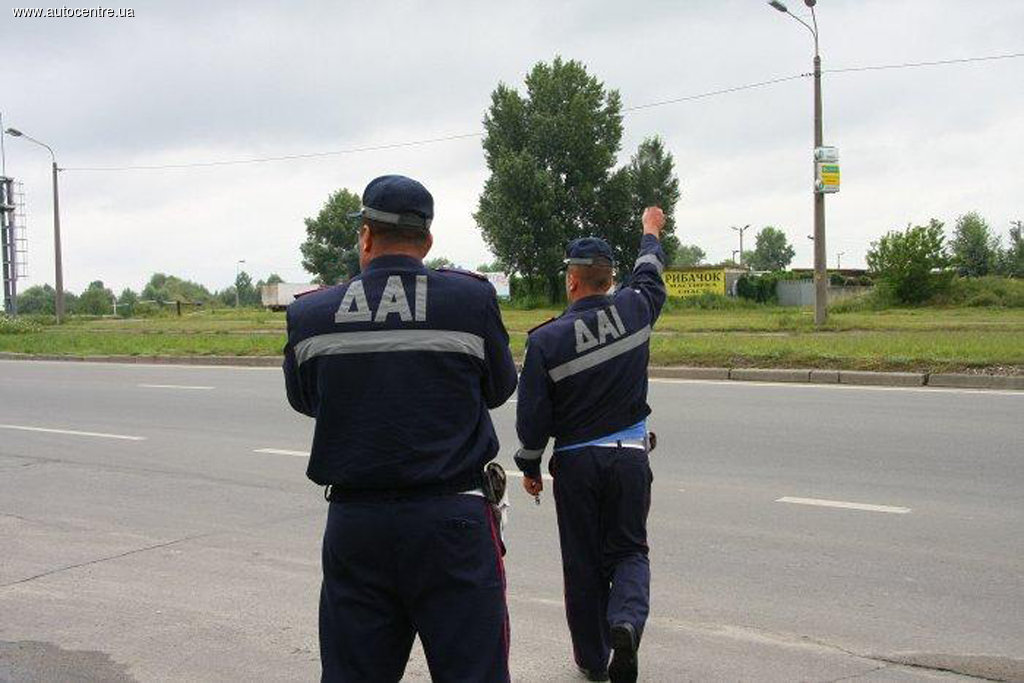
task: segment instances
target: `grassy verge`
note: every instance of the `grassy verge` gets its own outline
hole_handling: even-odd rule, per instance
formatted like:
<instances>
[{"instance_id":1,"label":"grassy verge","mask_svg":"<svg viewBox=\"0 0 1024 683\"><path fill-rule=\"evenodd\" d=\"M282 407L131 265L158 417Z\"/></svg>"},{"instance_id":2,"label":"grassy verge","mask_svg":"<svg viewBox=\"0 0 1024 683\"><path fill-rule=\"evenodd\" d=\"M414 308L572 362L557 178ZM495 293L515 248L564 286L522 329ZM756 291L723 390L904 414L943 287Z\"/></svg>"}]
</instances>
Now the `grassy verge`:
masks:
<instances>
[{"instance_id":1,"label":"grassy verge","mask_svg":"<svg viewBox=\"0 0 1024 683\"><path fill-rule=\"evenodd\" d=\"M763 307L727 310L682 309L666 312L658 323L652 343L652 362L659 365L692 365L738 367L809 367L889 370L948 371L968 370L1024 374L1024 309L951 308L895 309L876 312L856 311L833 314L824 330L815 330L810 311ZM74 320L58 328L33 326L13 333L0 333L0 351L33 354L82 355L172 355L279 356L284 343L284 315L259 311L215 311L167 318ZM509 310L503 311L515 356L522 356L527 330L560 312L553 309L527 311Z\"/></svg>"}]
</instances>

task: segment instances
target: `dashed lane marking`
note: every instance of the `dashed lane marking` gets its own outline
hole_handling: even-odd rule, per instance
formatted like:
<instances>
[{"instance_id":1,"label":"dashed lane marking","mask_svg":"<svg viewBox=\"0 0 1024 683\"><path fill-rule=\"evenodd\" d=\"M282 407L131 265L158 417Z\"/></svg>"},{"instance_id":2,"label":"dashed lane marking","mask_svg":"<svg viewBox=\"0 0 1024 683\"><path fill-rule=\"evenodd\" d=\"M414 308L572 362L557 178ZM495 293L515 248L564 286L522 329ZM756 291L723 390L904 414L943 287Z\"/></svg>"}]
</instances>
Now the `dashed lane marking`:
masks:
<instances>
[{"instance_id":1,"label":"dashed lane marking","mask_svg":"<svg viewBox=\"0 0 1024 683\"><path fill-rule=\"evenodd\" d=\"M145 441L146 437L126 435L59 429L17 425L0 424L0 429L67 435L121 440L138 441Z\"/></svg>"},{"instance_id":2,"label":"dashed lane marking","mask_svg":"<svg viewBox=\"0 0 1024 683\"><path fill-rule=\"evenodd\" d=\"M888 513L897 514L906 514L911 512L910 508L894 506L879 505L842 501L795 497L783 497L776 500L776 502L835 508Z\"/></svg>"},{"instance_id":3,"label":"dashed lane marking","mask_svg":"<svg viewBox=\"0 0 1024 683\"><path fill-rule=\"evenodd\" d=\"M301 451L269 448L264 448L260 449L256 449L252 452L264 454L269 454L284 455L298 457L309 457L309 453L305 451Z\"/></svg>"}]
</instances>

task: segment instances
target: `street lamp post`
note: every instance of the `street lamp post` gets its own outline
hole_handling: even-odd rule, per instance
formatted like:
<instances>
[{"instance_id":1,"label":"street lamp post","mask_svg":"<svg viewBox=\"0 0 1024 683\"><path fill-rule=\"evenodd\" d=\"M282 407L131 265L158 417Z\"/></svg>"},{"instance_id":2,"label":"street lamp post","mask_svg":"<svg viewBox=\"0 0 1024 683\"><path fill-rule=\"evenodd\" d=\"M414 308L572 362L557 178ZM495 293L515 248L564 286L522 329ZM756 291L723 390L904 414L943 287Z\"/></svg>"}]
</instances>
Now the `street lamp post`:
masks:
<instances>
[{"instance_id":1,"label":"street lamp post","mask_svg":"<svg viewBox=\"0 0 1024 683\"><path fill-rule=\"evenodd\" d=\"M837 252L837 271L842 269L841 268L841 259L845 254L845 252Z\"/></svg>"},{"instance_id":2,"label":"street lamp post","mask_svg":"<svg viewBox=\"0 0 1024 683\"><path fill-rule=\"evenodd\" d=\"M236 309L240 308L239 286L240 265L246 263L245 259L241 259L236 262L236 274L235 289Z\"/></svg>"},{"instance_id":3,"label":"street lamp post","mask_svg":"<svg viewBox=\"0 0 1024 683\"><path fill-rule=\"evenodd\" d=\"M64 317L64 299L61 244L59 202L58 175L59 170L53 149L48 145L14 128L6 128L6 134L16 137L22 137L48 150L51 156L52 166L53 207L54 240L55 262L55 283L56 293L55 310L56 320L59 325Z\"/></svg>"},{"instance_id":4,"label":"street lamp post","mask_svg":"<svg viewBox=\"0 0 1024 683\"><path fill-rule=\"evenodd\" d=\"M822 325L827 319L827 272L825 234L825 209L824 194L816 186L813 190L814 196L814 271L815 293L815 325ZM775 9L786 14L807 28L812 34L814 41L814 145L816 149L823 147L821 73L821 62L819 50L819 36L815 11L816 0L804 0L805 5L810 8L813 27L789 11L785 4L777 0L770 0L768 4Z\"/></svg>"},{"instance_id":5,"label":"street lamp post","mask_svg":"<svg viewBox=\"0 0 1024 683\"><path fill-rule=\"evenodd\" d=\"M741 228L734 227L733 225L731 229L739 233L739 265L742 266L743 264L743 236L746 230L751 226L748 224Z\"/></svg>"}]
</instances>

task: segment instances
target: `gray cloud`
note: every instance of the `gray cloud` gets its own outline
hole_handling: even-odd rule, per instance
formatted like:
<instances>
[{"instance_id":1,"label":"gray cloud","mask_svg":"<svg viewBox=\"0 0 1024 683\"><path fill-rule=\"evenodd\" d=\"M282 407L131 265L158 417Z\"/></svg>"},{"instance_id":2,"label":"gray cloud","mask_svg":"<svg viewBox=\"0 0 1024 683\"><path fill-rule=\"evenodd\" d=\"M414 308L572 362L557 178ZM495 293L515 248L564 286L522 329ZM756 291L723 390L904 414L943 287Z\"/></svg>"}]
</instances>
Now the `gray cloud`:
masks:
<instances>
[{"instance_id":1,"label":"gray cloud","mask_svg":"<svg viewBox=\"0 0 1024 683\"><path fill-rule=\"evenodd\" d=\"M26 20L0 14L0 60L8 65L1 108L7 120L55 146L63 166L171 163L340 149L479 130L491 91L500 80L518 86L533 63L559 55L582 60L609 87L620 89L627 107L810 70L810 44L806 31L757 0L724 2L398 3L146 3L131 20ZM154 269L180 273L221 288L231 282L237 257L259 278L275 269L291 280L305 277L298 265L303 217L314 214L327 194L341 185L358 191L376 173L400 171L423 177L438 198L437 251L471 266L489 258L470 218L486 174L478 139L315 160L180 171L63 174L67 282L76 289L99 276L116 286L139 286ZM829 200L829 253L845 249L844 264L861 262L868 243L887 229L934 215L952 221L958 213L978 209L1000 230L1021 214L1024 91L1019 87L1024 59L978 65L826 76L826 138L843 150L844 191ZM731 223L777 224L786 229L802 263L809 263L811 83L804 80L626 115L622 161L650 134L661 134L675 155L684 192L678 215L684 239L702 244L714 259L727 257L735 246ZM819 3L825 68L1019 51L1024 8L1017 0L989 0L983 8L954 0L835 0ZM26 183L30 211L32 282L52 281L47 160L42 151L8 139L8 169Z\"/></svg>"}]
</instances>

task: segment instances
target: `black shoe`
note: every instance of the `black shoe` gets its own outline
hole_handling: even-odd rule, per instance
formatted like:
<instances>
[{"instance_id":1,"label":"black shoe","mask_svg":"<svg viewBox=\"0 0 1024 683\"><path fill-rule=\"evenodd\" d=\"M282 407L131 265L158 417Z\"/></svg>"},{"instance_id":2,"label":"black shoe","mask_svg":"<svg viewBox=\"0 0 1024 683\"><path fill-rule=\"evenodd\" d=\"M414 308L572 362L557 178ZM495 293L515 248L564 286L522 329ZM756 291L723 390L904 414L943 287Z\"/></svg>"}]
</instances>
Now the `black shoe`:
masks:
<instances>
[{"instance_id":1,"label":"black shoe","mask_svg":"<svg viewBox=\"0 0 1024 683\"><path fill-rule=\"evenodd\" d=\"M596 671L589 670L582 666L576 665L581 675L589 681L609 681L609 677L608 672L604 670Z\"/></svg>"},{"instance_id":2,"label":"black shoe","mask_svg":"<svg viewBox=\"0 0 1024 683\"><path fill-rule=\"evenodd\" d=\"M638 646L636 633L632 625L627 623L613 625L610 630L613 653L608 672L612 683L636 683L638 672L638 659L637 652Z\"/></svg>"}]
</instances>

